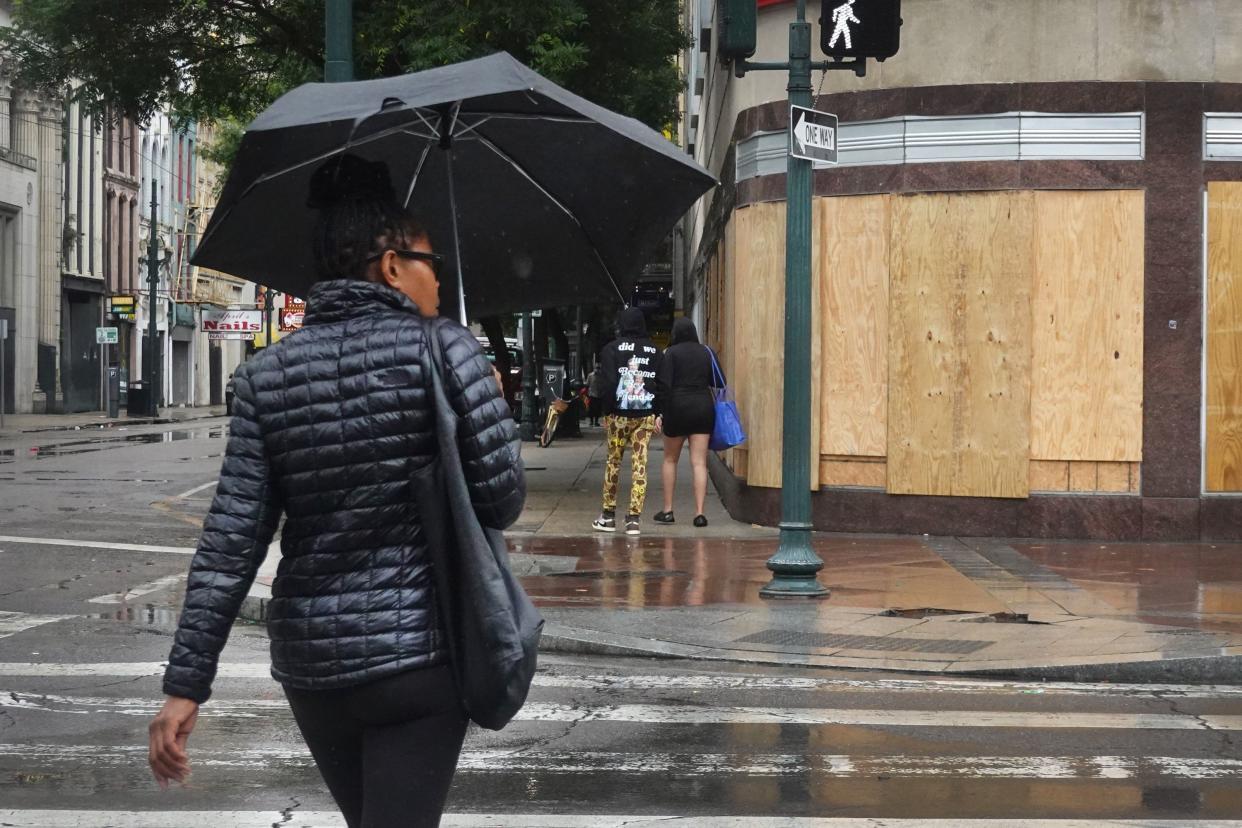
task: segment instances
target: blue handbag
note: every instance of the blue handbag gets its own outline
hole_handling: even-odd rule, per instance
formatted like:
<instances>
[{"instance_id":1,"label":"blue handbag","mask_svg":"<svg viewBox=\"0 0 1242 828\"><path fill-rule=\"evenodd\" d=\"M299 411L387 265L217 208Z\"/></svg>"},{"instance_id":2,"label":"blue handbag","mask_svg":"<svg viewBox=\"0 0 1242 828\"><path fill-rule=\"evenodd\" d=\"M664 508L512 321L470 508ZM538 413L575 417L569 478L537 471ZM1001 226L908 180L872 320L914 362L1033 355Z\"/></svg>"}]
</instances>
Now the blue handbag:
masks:
<instances>
[{"instance_id":1,"label":"blue handbag","mask_svg":"<svg viewBox=\"0 0 1242 828\"><path fill-rule=\"evenodd\" d=\"M732 392L725 382L711 347L706 347L712 362L714 381L712 391L714 399L715 423L709 441L709 448L713 451L722 451L745 442L747 436L741 424L738 410Z\"/></svg>"}]
</instances>

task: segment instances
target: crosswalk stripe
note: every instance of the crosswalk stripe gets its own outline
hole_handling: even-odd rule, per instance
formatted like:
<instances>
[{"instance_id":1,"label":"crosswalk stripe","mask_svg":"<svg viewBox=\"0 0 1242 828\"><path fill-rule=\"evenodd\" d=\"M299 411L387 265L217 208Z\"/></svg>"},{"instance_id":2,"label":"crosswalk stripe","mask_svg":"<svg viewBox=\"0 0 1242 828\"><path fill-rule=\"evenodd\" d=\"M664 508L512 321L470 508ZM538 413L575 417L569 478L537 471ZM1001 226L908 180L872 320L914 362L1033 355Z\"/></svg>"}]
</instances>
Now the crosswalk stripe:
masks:
<instances>
[{"instance_id":1,"label":"crosswalk stripe","mask_svg":"<svg viewBox=\"0 0 1242 828\"><path fill-rule=\"evenodd\" d=\"M65 615L40 615L14 612L0 611L0 639L6 638L10 636L35 627L76 617Z\"/></svg>"},{"instance_id":2,"label":"crosswalk stripe","mask_svg":"<svg viewBox=\"0 0 1242 828\"><path fill-rule=\"evenodd\" d=\"M1153 756L979 756L876 755L685 752L538 751L517 753L511 750L466 749L458 762L459 771L481 773L628 773L691 776L736 775L762 777L814 774L837 778L909 778L924 777L1040 779L1127 779L1131 778L1242 779L1242 759ZM0 743L0 756L35 764L58 765L88 762L95 768L141 766L147 754L146 745L73 745ZM200 767L262 770L279 763L310 767L312 757L303 745L273 747L219 749L196 748L191 751L191 762Z\"/></svg>"},{"instance_id":3,"label":"crosswalk stripe","mask_svg":"<svg viewBox=\"0 0 1242 828\"><path fill-rule=\"evenodd\" d=\"M89 549L102 549L143 552L155 552L188 555L193 555L197 550L193 547L181 547L133 544L89 540L71 539L60 539L22 536L0 536L0 542L39 545L62 546Z\"/></svg>"},{"instance_id":4,"label":"crosswalk stripe","mask_svg":"<svg viewBox=\"0 0 1242 828\"><path fill-rule=\"evenodd\" d=\"M938 693L1100 696L1115 696L1135 698L1242 698L1242 685L1137 684L991 681L952 679L846 679L742 675L737 674L693 675L558 674L542 672L535 676L535 687L578 689L641 690L796 690L846 692ZM166 662L98 662L76 663L0 662L0 677L134 677L163 675ZM266 662L226 662L219 666L218 677L222 679L270 678L270 664Z\"/></svg>"},{"instance_id":5,"label":"crosswalk stripe","mask_svg":"<svg viewBox=\"0 0 1242 828\"><path fill-rule=\"evenodd\" d=\"M123 593L116 593L104 595L89 599L87 603L98 604L115 604L126 603L143 596L180 583L188 576L184 574L178 574L163 577L150 582L133 587Z\"/></svg>"},{"instance_id":6,"label":"crosswalk stripe","mask_svg":"<svg viewBox=\"0 0 1242 828\"><path fill-rule=\"evenodd\" d=\"M1175 730L1242 731L1242 715L1157 713L1092 713L1041 711L934 710L820 708L622 704L598 706L536 702L528 702L517 715L514 721L579 723L586 722L614 722L668 724L758 724L976 728ZM71 714L106 713L145 716L155 713L163 700L156 698L106 698L67 696L0 689L0 708ZM199 714L205 717L251 717L285 713L287 706L282 698L267 699L218 700L204 706Z\"/></svg>"},{"instance_id":7,"label":"crosswalk stripe","mask_svg":"<svg viewBox=\"0 0 1242 828\"><path fill-rule=\"evenodd\" d=\"M1057 819L938 819L875 817L867 818L829 818L762 816L696 816L585 814L445 814L441 828L629 828L660 828L674 823L679 828L1242 828L1242 820L1137 819L1111 820ZM142 811L0 810L0 823L15 828L223 828L269 828L276 823L283 828L344 828L345 824L339 813L324 811Z\"/></svg>"}]
</instances>

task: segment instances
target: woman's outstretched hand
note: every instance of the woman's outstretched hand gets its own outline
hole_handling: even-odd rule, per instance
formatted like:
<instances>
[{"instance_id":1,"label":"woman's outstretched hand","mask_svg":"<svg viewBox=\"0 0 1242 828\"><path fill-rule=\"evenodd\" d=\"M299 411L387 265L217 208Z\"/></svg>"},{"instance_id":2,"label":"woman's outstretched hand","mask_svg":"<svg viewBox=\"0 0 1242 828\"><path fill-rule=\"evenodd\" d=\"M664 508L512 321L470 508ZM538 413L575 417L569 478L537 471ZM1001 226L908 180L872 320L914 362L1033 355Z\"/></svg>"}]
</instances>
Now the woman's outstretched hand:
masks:
<instances>
[{"instance_id":1,"label":"woman's outstretched hand","mask_svg":"<svg viewBox=\"0 0 1242 828\"><path fill-rule=\"evenodd\" d=\"M168 695L163 707L149 725L149 763L155 778L160 787L166 789L171 781L184 782L191 772L186 751L187 740L195 725L200 704L190 699Z\"/></svg>"}]
</instances>

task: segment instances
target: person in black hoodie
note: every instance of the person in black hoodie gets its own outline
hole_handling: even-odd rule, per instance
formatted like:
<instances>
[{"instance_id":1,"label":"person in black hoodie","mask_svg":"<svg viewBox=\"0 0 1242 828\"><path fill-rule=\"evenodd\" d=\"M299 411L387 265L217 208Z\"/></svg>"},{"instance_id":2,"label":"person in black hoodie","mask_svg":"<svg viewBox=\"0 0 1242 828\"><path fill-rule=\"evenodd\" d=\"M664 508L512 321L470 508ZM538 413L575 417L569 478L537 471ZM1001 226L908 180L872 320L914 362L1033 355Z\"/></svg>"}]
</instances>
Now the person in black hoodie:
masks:
<instances>
[{"instance_id":1,"label":"person in black hoodie","mask_svg":"<svg viewBox=\"0 0 1242 828\"><path fill-rule=\"evenodd\" d=\"M615 513L621 464L625 449L629 447L632 454L632 475L629 507L625 520L626 535L640 534L640 517L646 496L648 444L656 429L654 403L656 373L660 367L661 351L648 336L644 315L640 309L631 307L622 310L618 316L618 337L604 347L599 371L605 392L602 397L607 429L607 455L601 514L591 525L598 531L616 532Z\"/></svg>"},{"instance_id":2,"label":"person in black hoodie","mask_svg":"<svg viewBox=\"0 0 1242 828\"><path fill-rule=\"evenodd\" d=\"M160 786L185 779L189 769L186 746L202 703L208 700L222 647L284 515L280 565L268 611L273 677L282 685L307 746L349 826L438 826L468 722L454 679L433 576L428 522L437 519L411 497L411 480L438 456L431 336L439 337L444 359L442 382L458 420L460 454L474 509L481 524L503 530L521 514L526 489L519 442L499 380L470 330L449 320L433 328L423 319L437 316L439 256L433 252L427 234L395 198L386 166L348 155L326 162L312 176L310 206L320 213L314 244L320 279L309 291L305 326L244 364L233 377L236 388L230 435L216 492L190 567L185 599L164 677L165 705L149 726L149 763Z\"/></svg>"}]
</instances>

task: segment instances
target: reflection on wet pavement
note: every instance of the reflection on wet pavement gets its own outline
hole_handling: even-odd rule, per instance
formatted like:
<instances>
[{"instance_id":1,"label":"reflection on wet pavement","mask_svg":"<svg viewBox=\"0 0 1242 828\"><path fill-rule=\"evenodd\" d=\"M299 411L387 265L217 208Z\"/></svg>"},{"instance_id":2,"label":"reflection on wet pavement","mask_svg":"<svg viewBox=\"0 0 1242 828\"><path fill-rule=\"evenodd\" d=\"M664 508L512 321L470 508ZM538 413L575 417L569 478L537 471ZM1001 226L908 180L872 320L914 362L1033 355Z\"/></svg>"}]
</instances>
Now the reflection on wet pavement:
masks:
<instances>
[{"instance_id":1,"label":"reflection on wet pavement","mask_svg":"<svg viewBox=\"0 0 1242 828\"><path fill-rule=\"evenodd\" d=\"M1050 542L1013 543L1015 550L1115 608L1118 614L1136 617L1144 622L1226 632L1242 632L1242 543L1130 543Z\"/></svg>"},{"instance_id":2,"label":"reflection on wet pavement","mask_svg":"<svg viewBox=\"0 0 1242 828\"><path fill-rule=\"evenodd\" d=\"M523 583L537 603L546 606L600 606L618 608L697 606L713 604L764 604L757 591L772 577L764 563L775 553L776 539L632 538L604 535L574 538L525 538L512 540L513 551L537 555L578 556L576 572L523 578ZM950 608L967 612L1001 612L1005 606L950 567L916 537L818 537L814 549L826 563L819 580L832 590L831 605L912 609L928 607Z\"/></svg>"},{"instance_id":3,"label":"reflection on wet pavement","mask_svg":"<svg viewBox=\"0 0 1242 828\"><path fill-rule=\"evenodd\" d=\"M1242 544L1167 544L1056 542L987 543L1008 553L1008 560L986 551L1006 564L1004 590L985 578L970 579L936 553L934 540L915 537L817 536L813 545L825 564L819 580L832 591L830 599L805 605L822 608L940 609L966 613L1002 613L1046 595L1048 604L1067 603L1065 591L1078 591L1098 609L1085 614L1220 632L1242 633ZM511 540L512 551L539 556L576 556L574 571L523 577L523 584L539 605L549 607L659 608L721 604L764 605L758 590L771 579L764 562L775 552L776 539L597 536L569 538L528 537Z\"/></svg>"},{"instance_id":4,"label":"reflection on wet pavement","mask_svg":"<svg viewBox=\"0 0 1242 828\"><path fill-rule=\"evenodd\" d=\"M27 449L8 449L0 450L0 463L10 463L20 459L39 459L66 456L118 448L138 444L149 444L175 442L193 439L206 439L221 438L227 435L227 429L223 425L209 428L181 429L142 434L117 435L65 442L53 443L42 446L33 446Z\"/></svg>"}]
</instances>

